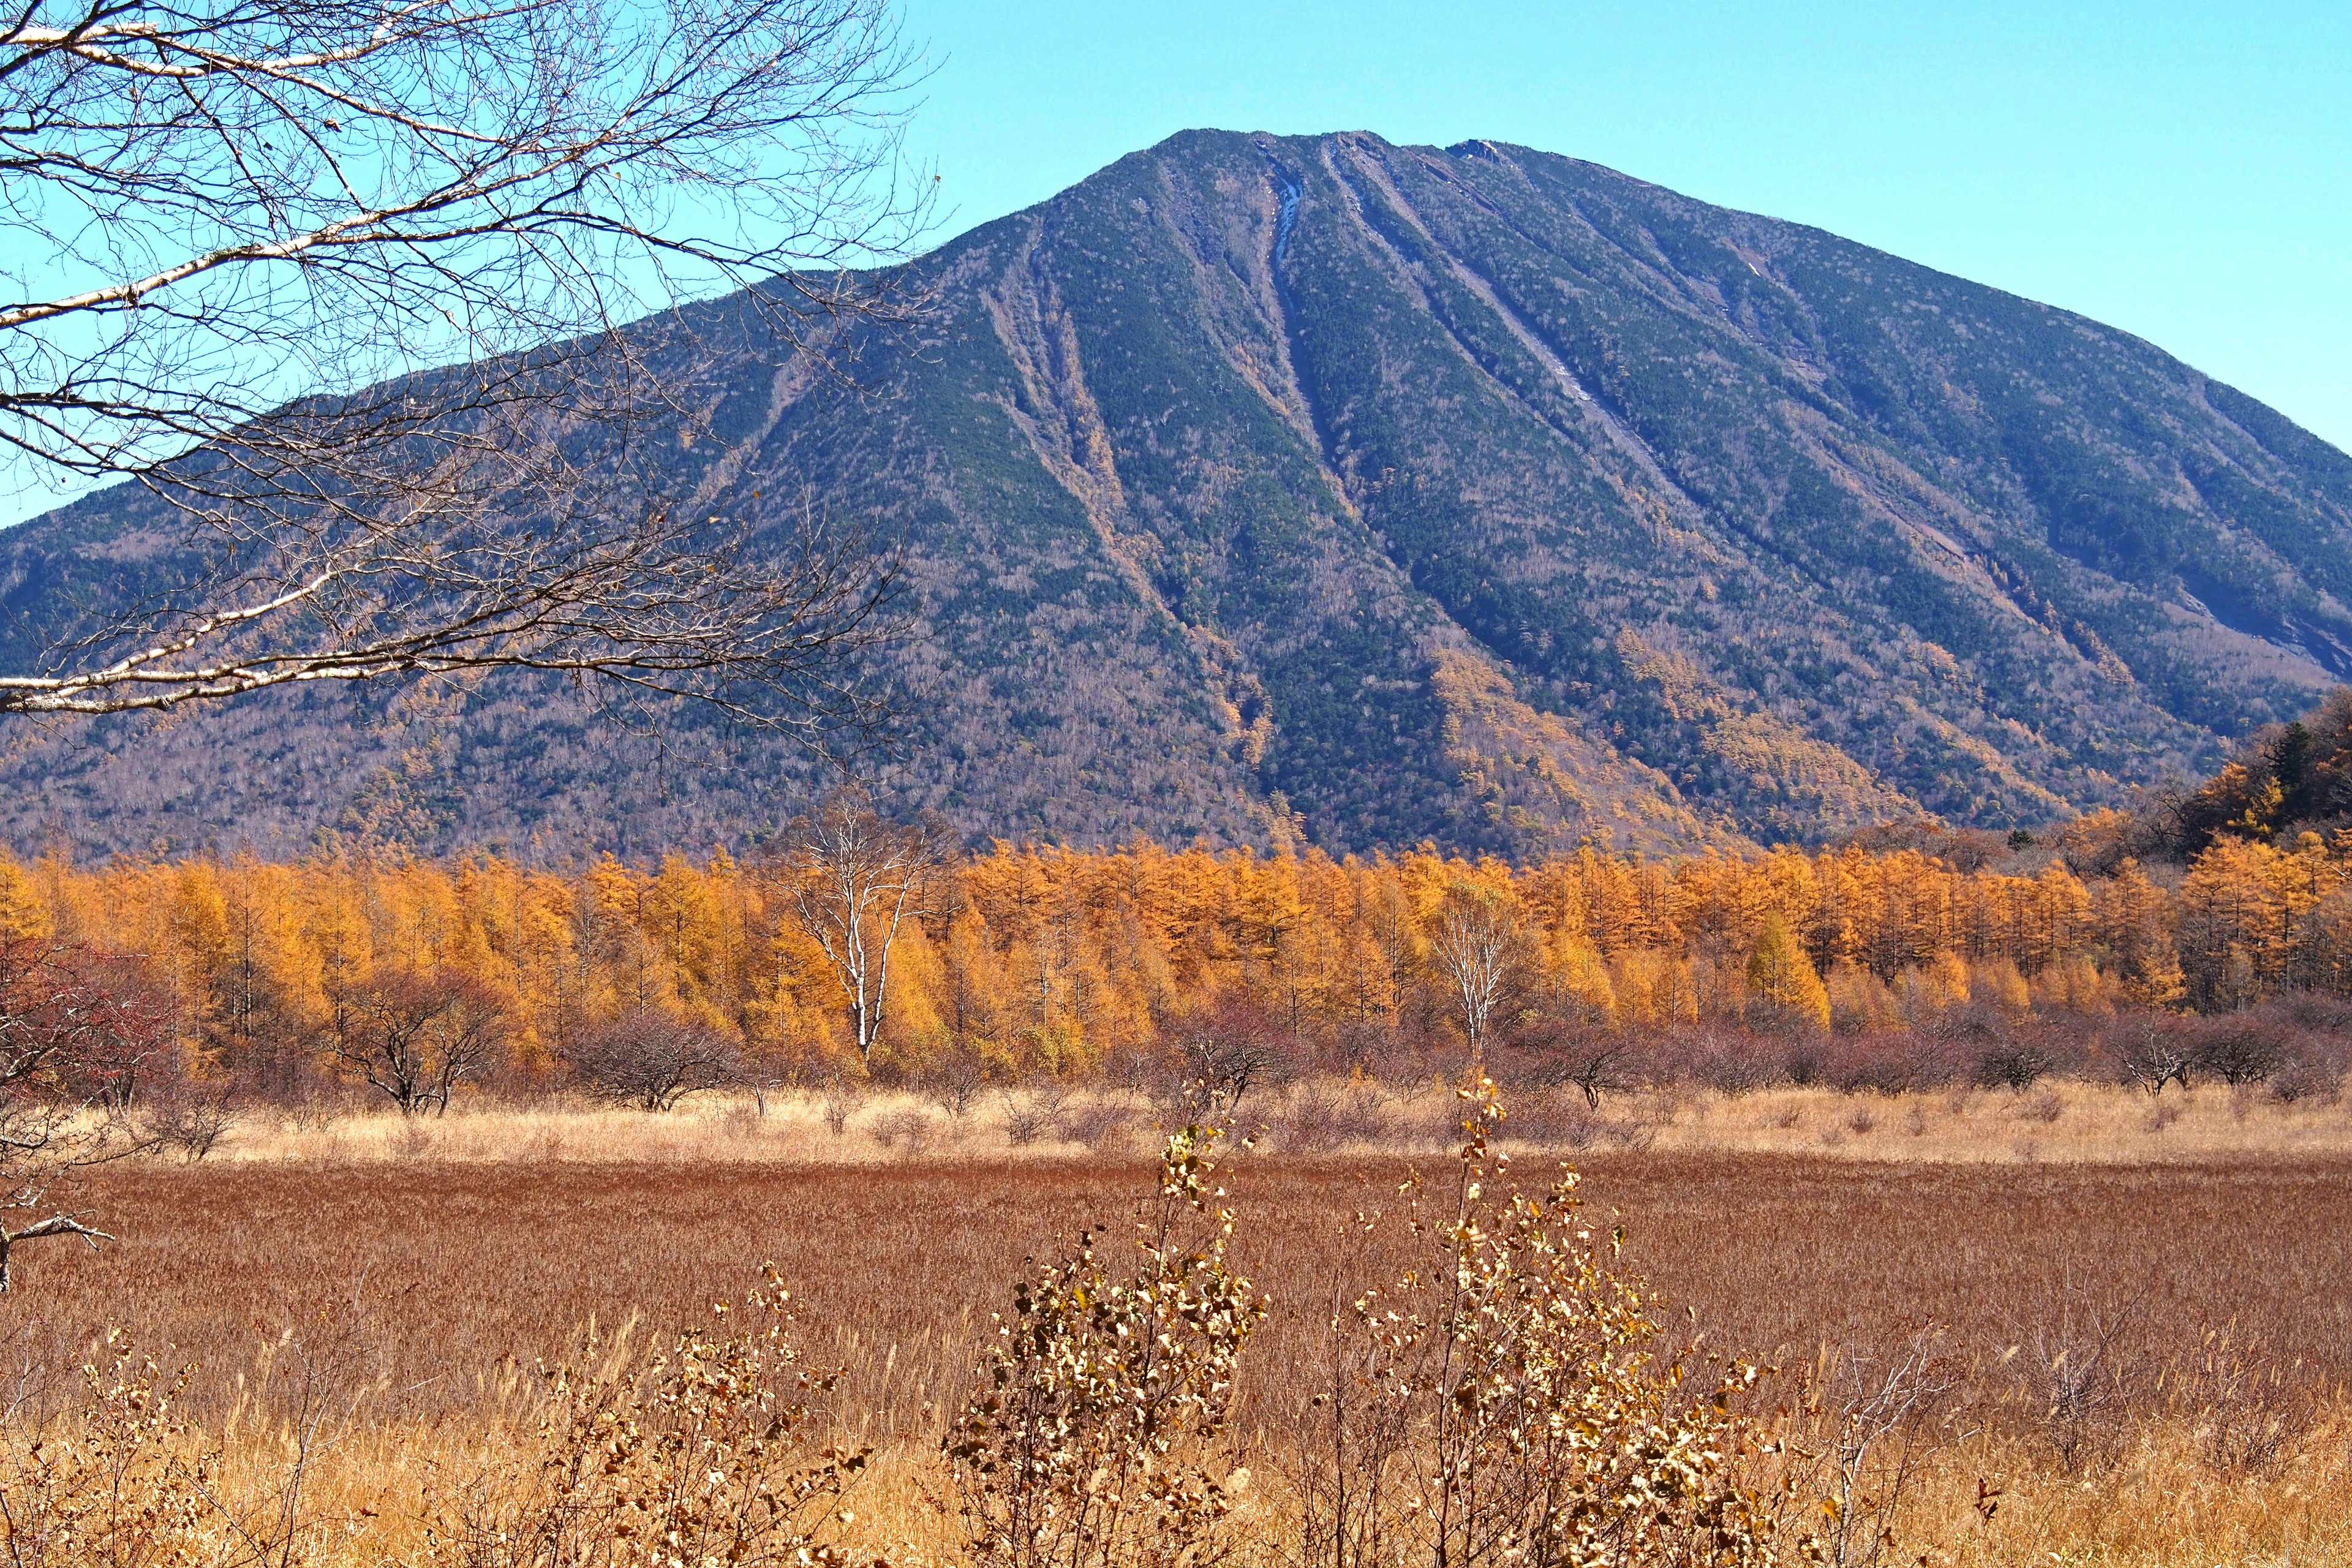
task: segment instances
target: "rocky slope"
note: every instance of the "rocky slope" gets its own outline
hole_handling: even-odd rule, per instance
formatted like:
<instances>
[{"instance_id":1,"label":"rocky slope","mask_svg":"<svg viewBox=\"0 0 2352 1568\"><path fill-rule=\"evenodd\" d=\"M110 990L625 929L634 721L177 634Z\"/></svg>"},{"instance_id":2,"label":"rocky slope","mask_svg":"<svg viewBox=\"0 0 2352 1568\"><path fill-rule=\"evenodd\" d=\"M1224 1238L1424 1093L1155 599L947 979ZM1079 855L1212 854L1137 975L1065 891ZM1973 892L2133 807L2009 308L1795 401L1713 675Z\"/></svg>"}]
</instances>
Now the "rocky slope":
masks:
<instances>
[{"instance_id":1,"label":"rocky slope","mask_svg":"<svg viewBox=\"0 0 2352 1568\"><path fill-rule=\"evenodd\" d=\"M700 312L715 437L673 461L723 479L721 504L780 520L802 503L871 519L911 545L920 626L888 671L909 696L902 793L978 836L1311 842L1356 851L1421 841L1523 856L1593 840L1659 849L1824 837L1910 814L1980 826L2040 821L2211 765L2235 736L2299 710L2352 666L2352 458L2129 335L1796 226L1706 205L1594 165L1510 145L1400 148L1361 132L1298 139L1196 132L1132 155L1040 206L971 231L924 260L940 305L918 332L866 343L855 395L801 374L723 302ZM788 815L805 788L805 763L761 743L700 733L667 749L600 730L564 692L492 683L473 690L276 698L207 715L0 734L0 833L115 847L304 844L323 831L551 853L740 839ZM0 658L27 661L47 614L108 551L118 520L104 495L0 537Z\"/></svg>"}]
</instances>

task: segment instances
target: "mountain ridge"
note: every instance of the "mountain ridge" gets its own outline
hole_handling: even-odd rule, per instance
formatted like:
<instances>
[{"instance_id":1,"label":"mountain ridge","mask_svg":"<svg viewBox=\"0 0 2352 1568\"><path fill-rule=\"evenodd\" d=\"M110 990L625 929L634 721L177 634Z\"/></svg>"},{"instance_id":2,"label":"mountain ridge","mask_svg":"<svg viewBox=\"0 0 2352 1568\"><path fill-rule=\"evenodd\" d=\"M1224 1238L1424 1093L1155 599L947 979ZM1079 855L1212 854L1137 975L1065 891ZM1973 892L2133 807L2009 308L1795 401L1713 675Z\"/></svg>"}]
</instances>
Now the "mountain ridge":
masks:
<instances>
[{"instance_id":1,"label":"mountain ridge","mask_svg":"<svg viewBox=\"0 0 2352 1568\"><path fill-rule=\"evenodd\" d=\"M702 308L711 453L678 443L676 469L709 477L729 505L796 495L876 522L908 545L918 634L883 672L908 694L910 754L891 781L903 804L941 811L968 834L1097 843L1134 836L1363 850L1422 842L1526 857L1591 841L1660 851L1823 837L1907 815L2001 826L2118 802L2137 786L2208 771L2237 737L2306 708L2352 658L2352 458L2132 335L1793 224L1707 205L1591 163L1495 142L1399 148L1364 132L1300 138L1195 131L1129 155L1053 198L959 236L918 264L940 303L908 337L863 341L855 397L795 373L724 300ZM806 763L738 738L732 770L667 773L658 745L602 737L571 694L515 682L462 691L270 700L181 726L113 722L14 745L0 833L102 844L392 837L425 848L565 841L625 848L757 836L807 796ZM0 535L0 652L20 660L55 587L104 552L109 511L94 499Z\"/></svg>"}]
</instances>

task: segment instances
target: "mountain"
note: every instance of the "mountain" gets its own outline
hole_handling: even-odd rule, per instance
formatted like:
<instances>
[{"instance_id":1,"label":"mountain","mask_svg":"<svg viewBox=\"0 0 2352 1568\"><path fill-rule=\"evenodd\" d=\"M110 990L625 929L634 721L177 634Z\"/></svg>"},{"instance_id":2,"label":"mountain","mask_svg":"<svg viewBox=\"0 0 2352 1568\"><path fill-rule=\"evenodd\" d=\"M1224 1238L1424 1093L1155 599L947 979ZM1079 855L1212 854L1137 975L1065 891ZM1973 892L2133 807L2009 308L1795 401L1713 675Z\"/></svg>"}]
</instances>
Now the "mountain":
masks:
<instances>
[{"instance_id":1,"label":"mountain","mask_svg":"<svg viewBox=\"0 0 2352 1568\"><path fill-rule=\"evenodd\" d=\"M1048 202L962 235L919 264L939 302L917 330L860 342L855 389L808 374L729 301L698 310L711 437L663 453L730 510L782 521L802 504L871 520L909 545L919 625L887 672L908 695L903 795L977 837L1441 846L1525 856L1594 841L1660 850L1819 838L1922 814L1963 826L2042 822L2213 766L2239 737L2304 709L2352 666L2352 460L2264 406L2125 333L1796 225L1710 206L1590 163L1498 142L1401 148L1362 132L1296 139L1198 131L1128 157ZM562 689L492 683L472 689L272 696L205 715L0 732L0 834L95 846L301 846L321 832L396 837L423 848L645 849L755 836L805 797L807 764L765 743L693 731L666 745L599 728ZM22 664L75 584L125 568L123 503L101 494L0 537L0 662Z\"/></svg>"}]
</instances>

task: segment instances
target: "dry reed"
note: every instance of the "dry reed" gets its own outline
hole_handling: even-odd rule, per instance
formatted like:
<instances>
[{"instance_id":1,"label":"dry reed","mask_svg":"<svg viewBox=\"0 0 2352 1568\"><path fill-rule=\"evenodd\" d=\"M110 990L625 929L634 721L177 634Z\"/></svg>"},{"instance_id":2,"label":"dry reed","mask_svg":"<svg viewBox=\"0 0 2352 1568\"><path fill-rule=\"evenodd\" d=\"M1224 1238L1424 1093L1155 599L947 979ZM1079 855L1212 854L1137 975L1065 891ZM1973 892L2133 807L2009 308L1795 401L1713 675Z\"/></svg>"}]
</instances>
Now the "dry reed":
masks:
<instances>
[{"instance_id":1,"label":"dry reed","mask_svg":"<svg viewBox=\"0 0 2352 1568\"><path fill-rule=\"evenodd\" d=\"M333 1383L340 1437L312 1482L318 1505L346 1523L337 1560L373 1563L416 1549L415 1489L452 1456L512 1444L532 1408L527 1366L575 1346L585 1326L688 1324L775 1260L793 1284L809 1361L845 1368L830 1419L878 1457L854 1503L865 1543L910 1562L947 1551L932 1454L1013 1279L1086 1223L1118 1219L1153 1181L1147 1160L1050 1143L1013 1153L976 1107L916 1156L860 1134L860 1123L917 1106L868 1101L835 1138L816 1104L772 1104L766 1118L732 1104L661 1118L558 1109L411 1123L345 1117L298 1127L252 1126L203 1163L144 1163L101 1171L85 1196L124 1240L95 1255L61 1250L28 1259L20 1292L0 1300L0 1342L26 1415L69 1405L73 1369L114 1324L167 1364L202 1363L180 1409L223 1445L228 1472L260 1486L307 1378ZM1853 1099L1784 1094L1649 1105L1652 1137L1591 1136L1578 1161L1593 1214L1628 1227L1624 1261L1664 1297L1675 1339L1777 1364L1759 1397L1782 1416L1796 1464L1828 1447L1845 1395L1830 1368L1881 1364L1932 1323L1948 1383L1893 1519L1907 1552L1955 1563L2352 1562L2344 1385L2352 1369L2352 1159L2280 1137L2316 1111L2200 1091L2152 1143L2208 1121L2215 1136L2273 1134L2273 1152L2203 1154L2179 1139L2161 1163L2126 1163L2130 1097L2068 1085L2054 1122L2007 1092L1885 1099L1867 1130L1825 1114ZM1234 1431L1272 1457L1302 1394L1334 1279L1392 1278L1404 1255L1349 1232L1349 1215L1393 1204L1412 1153L1286 1153L1279 1131L1229 1167L1235 1266L1273 1304L1242 1365ZM2061 1443L2050 1417L2051 1363L2101 1314L2129 1319L2115 1354L2136 1369L2089 1443ZM1398 1141L1434 1152L1439 1132L1408 1096L1383 1108ZM2052 1142L2082 1127L2080 1153L2021 1163L2004 1145L2021 1127ZM2277 1440L2260 1457L2216 1435L2225 1423L2270 1423ZM1283 1503L1272 1479L1238 1515L1270 1531ZM1734 1134L1787 1141L1781 1152L1686 1145ZM1520 1154L1521 1180L1540 1187L1551 1163ZM1912 1115L1975 1131L1911 1134ZM1938 1159L1901 1159L1924 1139ZM1824 1158L1821 1128L1846 1139Z\"/></svg>"}]
</instances>

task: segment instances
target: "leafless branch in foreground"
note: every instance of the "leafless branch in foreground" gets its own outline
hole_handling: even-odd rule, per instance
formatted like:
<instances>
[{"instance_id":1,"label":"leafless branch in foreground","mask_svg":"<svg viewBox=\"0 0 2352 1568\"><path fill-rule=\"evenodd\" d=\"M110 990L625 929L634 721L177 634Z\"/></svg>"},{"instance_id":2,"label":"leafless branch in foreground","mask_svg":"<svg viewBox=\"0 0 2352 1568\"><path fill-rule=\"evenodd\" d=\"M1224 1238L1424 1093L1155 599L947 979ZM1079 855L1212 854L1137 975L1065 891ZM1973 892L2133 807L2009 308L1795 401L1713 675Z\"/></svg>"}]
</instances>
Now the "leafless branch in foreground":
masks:
<instances>
[{"instance_id":1,"label":"leafless branch in foreground","mask_svg":"<svg viewBox=\"0 0 2352 1568\"><path fill-rule=\"evenodd\" d=\"M0 680L0 711L86 714L170 707L291 683L511 668L607 677L643 692L714 700L744 720L839 718L844 694L808 681L884 629L893 573L856 529L712 513L730 455L709 436L715 367L748 353L823 366L855 341L852 326L910 310L887 271L850 270L904 254L922 227L926 195L899 178L897 107L910 73L883 0L25 0L0 13L0 203L12 239L0 262L0 447L21 470L140 482L118 558L147 563L138 592L93 595L85 624L58 626L46 666ZM642 457L655 437L671 457L665 470Z\"/></svg>"}]
</instances>

